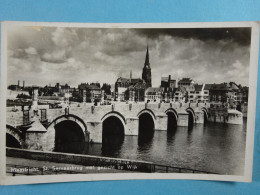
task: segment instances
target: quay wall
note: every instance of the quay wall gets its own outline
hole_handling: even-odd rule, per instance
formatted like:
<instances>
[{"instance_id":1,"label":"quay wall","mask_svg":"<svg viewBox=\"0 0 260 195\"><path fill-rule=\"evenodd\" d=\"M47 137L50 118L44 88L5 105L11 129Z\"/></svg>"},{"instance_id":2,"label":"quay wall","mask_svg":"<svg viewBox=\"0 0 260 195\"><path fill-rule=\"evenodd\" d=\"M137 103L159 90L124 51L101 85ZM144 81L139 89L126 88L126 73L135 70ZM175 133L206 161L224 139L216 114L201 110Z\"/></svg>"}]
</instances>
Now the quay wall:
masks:
<instances>
[{"instance_id":1,"label":"quay wall","mask_svg":"<svg viewBox=\"0 0 260 195\"><path fill-rule=\"evenodd\" d=\"M73 164L87 166L114 167L114 169L125 170L144 172L152 172L153 170L153 163L151 162L139 161L123 159L113 158L107 157L103 157L87 155L71 154L65 153L51 152L32 150L28 150L12 148L6 148L6 155L10 157L22 158L35 160L53 162L60 163Z\"/></svg>"}]
</instances>

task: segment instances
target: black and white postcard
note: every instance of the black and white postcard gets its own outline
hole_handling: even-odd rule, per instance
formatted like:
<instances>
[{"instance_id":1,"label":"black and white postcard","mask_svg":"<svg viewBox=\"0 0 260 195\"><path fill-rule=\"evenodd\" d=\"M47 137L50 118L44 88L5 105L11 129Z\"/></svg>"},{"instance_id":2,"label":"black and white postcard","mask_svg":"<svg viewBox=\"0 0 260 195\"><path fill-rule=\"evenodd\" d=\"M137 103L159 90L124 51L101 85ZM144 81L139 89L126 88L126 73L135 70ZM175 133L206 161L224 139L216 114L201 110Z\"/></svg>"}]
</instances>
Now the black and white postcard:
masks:
<instances>
[{"instance_id":1,"label":"black and white postcard","mask_svg":"<svg viewBox=\"0 0 260 195\"><path fill-rule=\"evenodd\" d=\"M1 129L0 142L1 176L0 180L2 185L74 181L143 179L189 179L235 181L251 182L255 120L258 57L259 27L257 22L211 23L166 23L134 24L105 24L14 22L2 22L1 55Z\"/></svg>"}]
</instances>

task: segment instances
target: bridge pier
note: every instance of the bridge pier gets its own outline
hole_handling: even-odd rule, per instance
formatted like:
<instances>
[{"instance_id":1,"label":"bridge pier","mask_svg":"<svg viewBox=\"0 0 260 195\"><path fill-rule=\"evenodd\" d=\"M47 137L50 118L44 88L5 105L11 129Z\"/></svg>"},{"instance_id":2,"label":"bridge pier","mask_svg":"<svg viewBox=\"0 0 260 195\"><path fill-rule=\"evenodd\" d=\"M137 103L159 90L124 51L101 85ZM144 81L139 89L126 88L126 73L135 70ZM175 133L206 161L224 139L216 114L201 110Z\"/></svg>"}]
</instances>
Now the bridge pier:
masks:
<instances>
[{"instance_id":1,"label":"bridge pier","mask_svg":"<svg viewBox=\"0 0 260 195\"><path fill-rule=\"evenodd\" d=\"M204 115L203 111L196 111L195 114L195 123L198 124L204 124Z\"/></svg>"},{"instance_id":2,"label":"bridge pier","mask_svg":"<svg viewBox=\"0 0 260 195\"><path fill-rule=\"evenodd\" d=\"M178 113L177 127L178 126L188 126L189 114L186 112L187 113L183 112L182 113Z\"/></svg>"},{"instance_id":3,"label":"bridge pier","mask_svg":"<svg viewBox=\"0 0 260 195\"><path fill-rule=\"evenodd\" d=\"M130 118L126 118L125 134L126 135L138 135L138 134L139 118L137 117L128 117Z\"/></svg>"},{"instance_id":4,"label":"bridge pier","mask_svg":"<svg viewBox=\"0 0 260 195\"><path fill-rule=\"evenodd\" d=\"M54 126L51 126L48 128L48 132L47 133L43 135L42 139L44 144L43 145L43 150L46 151L54 151L55 147L55 130Z\"/></svg>"},{"instance_id":5,"label":"bridge pier","mask_svg":"<svg viewBox=\"0 0 260 195\"><path fill-rule=\"evenodd\" d=\"M89 137L90 135L89 139L91 142L91 140L95 143L102 143L102 123L101 121L99 122L87 122L88 131L90 132Z\"/></svg>"},{"instance_id":6,"label":"bridge pier","mask_svg":"<svg viewBox=\"0 0 260 195\"><path fill-rule=\"evenodd\" d=\"M161 114L156 116L155 126L155 130L167 131L167 124L168 118L167 114Z\"/></svg>"}]
</instances>

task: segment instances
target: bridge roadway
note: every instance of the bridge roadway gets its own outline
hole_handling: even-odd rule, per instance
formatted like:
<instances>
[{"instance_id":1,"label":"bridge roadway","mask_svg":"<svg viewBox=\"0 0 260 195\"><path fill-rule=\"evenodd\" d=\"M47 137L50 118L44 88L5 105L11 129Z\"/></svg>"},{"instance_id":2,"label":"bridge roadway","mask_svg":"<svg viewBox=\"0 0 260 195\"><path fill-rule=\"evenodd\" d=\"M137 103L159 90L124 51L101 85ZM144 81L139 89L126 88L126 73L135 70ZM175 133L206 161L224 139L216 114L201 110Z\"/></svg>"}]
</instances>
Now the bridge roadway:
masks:
<instances>
[{"instance_id":1,"label":"bridge roadway","mask_svg":"<svg viewBox=\"0 0 260 195\"><path fill-rule=\"evenodd\" d=\"M7 109L7 133L13 136L22 148L31 149L38 149L50 151L53 151L55 144L55 127L65 121L72 121L78 124L85 136L85 142L92 141L96 143L102 143L103 122L107 119L111 118L116 118L120 120L124 130L124 135L139 135L139 126L144 115L149 118L152 123L155 130L166 131L168 122L173 120L179 126L185 126L192 125L189 123L204 123L204 117L210 119L208 115L208 109L210 108L210 104L202 103L128 103L130 104L122 103L117 103L110 105L93 106L92 104L82 103L78 105L72 105L68 108L63 108L53 109L45 108L47 120L45 127L39 122L44 118L41 114L40 109L38 116L34 114L32 110L29 113L30 124L24 124L24 119L23 112L21 111L12 112L10 108ZM29 127L26 130L22 131L26 125Z\"/></svg>"}]
</instances>

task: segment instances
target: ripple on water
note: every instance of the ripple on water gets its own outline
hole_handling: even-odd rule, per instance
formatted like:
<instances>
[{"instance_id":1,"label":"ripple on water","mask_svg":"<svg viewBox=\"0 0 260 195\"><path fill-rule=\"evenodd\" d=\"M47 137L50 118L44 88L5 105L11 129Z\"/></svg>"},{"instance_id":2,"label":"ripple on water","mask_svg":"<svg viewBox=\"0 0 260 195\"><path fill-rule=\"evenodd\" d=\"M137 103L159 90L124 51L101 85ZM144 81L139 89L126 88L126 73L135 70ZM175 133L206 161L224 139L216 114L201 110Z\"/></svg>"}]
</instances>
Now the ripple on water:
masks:
<instances>
[{"instance_id":1,"label":"ripple on water","mask_svg":"<svg viewBox=\"0 0 260 195\"><path fill-rule=\"evenodd\" d=\"M106 152L101 152L102 144L96 144L86 145L87 149L83 150L85 154L123 158L138 160L150 161L155 163L193 169L220 173L221 174L242 175L244 171L246 135L246 121L244 121L244 125L237 125L217 123L213 123L209 122L205 125L201 124L194 125L189 131L187 127L177 127L174 132L160 131L155 131L153 135L150 138L143 140L138 139L138 136L125 136L123 143L119 146L106 146ZM110 151L109 147L114 149Z\"/></svg>"}]
</instances>

